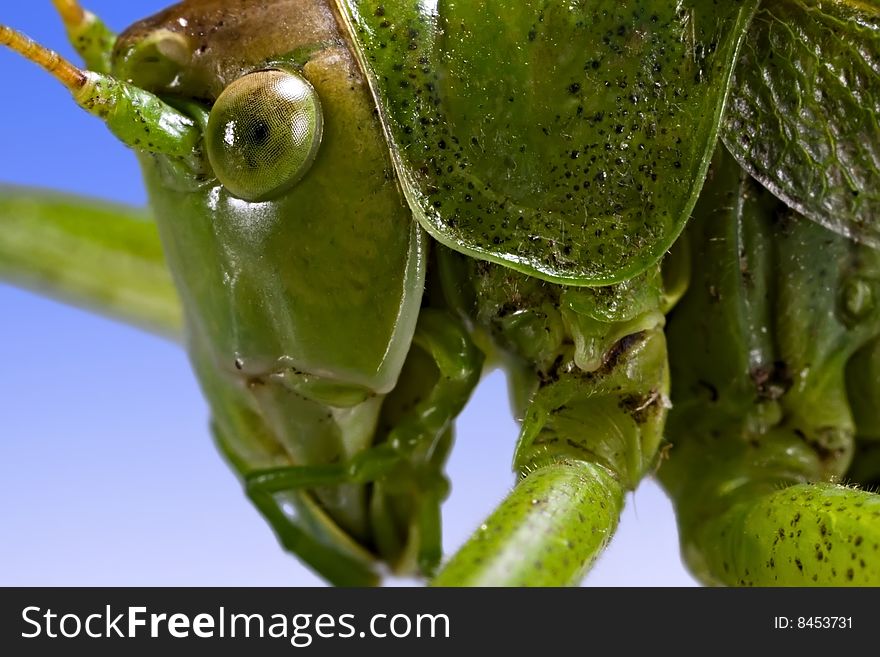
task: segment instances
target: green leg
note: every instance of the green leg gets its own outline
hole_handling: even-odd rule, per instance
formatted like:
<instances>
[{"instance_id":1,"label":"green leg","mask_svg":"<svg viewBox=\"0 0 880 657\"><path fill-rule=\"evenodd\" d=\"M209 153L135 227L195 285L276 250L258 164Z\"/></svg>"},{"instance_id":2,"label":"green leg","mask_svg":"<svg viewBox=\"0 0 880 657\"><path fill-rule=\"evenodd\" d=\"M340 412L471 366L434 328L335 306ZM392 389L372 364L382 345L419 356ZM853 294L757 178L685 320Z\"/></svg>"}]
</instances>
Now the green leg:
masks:
<instances>
[{"instance_id":1,"label":"green leg","mask_svg":"<svg viewBox=\"0 0 880 657\"><path fill-rule=\"evenodd\" d=\"M339 468L320 466L265 468L255 469L251 464L285 457L271 441L264 425L233 395L225 399L226 403L215 417L212 426L218 446L235 470L242 474L248 496L272 528L280 544L332 584L342 586L369 586L377 584L382 576L377 571L376 557L348 534L307 489L319 485L345 484L349 481L347 473ZM245 444L237 438L246 434L251 442Z\"/></svg>"},{"instance_id":2,"label":"green leg","mask_svg":"<svg viewBox=\"0 0 880 657\"><path fill-rule=\"evenodd\" d=\"M823 459L813 448L783 426L754 437L733 424L706 434L688 433L677 420L676 440L669 459L657 473L676 506L683 556L694 575L706 584L737 586L880 586L880 496L859 489L822 481Z\"/></svg>"},{"instance_id":3,"label":"green leg","mask_svg":"<svg viewBox=\"0 0 880 657\"><path fill-rule=\"evenodd\" d=\"M864 491L826 483L795 485L775 491L736 496L726 510L712 515L696 526L683 527L683 540L692 564L697 564L697 571L713 583L746 586L880 586L880 496Z\"/></svg>"},{"instance_id":4,"label":"green leg","mask_svg":"<svg viewBox=\"0 0 880 657\"><path fill-rule=\"evenodd\" d=\"M113 48L116 41L116 36L98 17L82 8L77 0L53 0L53 3L62 19L66 28L69 40L83 59L87 68L95 72L109 74L111 70Z\"/></svg>"},{"instance_id":5,"label":"green leg","mask_svg":"<svg viewBox=\"0 0 880 657\"><path fill-rule=\"evenodd\" d=\"M249 497L273 529L279 541L284 548L296 555L335 586L375 586L381 577L376 571L374 558L352 542L320 508L308 493L287 492L279 496L263 490L256 486L249 486Z\"/></svg>"},{"instance_id":6,"label":"green leg","mask_svg":"<svg viewBox=\"0 0 880 657\"><path fill-rule=\"evenodd\" d=\"M312 489L345 485L371 485L371 523L375 548L388 562L399 564L400 570L431 573L441 558L440 506L448 487L441 473L451 442L451 425L479 379L483 358L459 323L443 311L424 309L420 317L412 349L397 386L384 401L376 445L360 453L346 463L265 468L247 471L247 465L230 452L230 444L217 427L218 441L238 470L243 470L247 494L269 522L283 545L336 585L366 585L378 582L374 556L350 537L316 502Z\"/></svg>"},{"instance_id":7,"label":"green leg","mask_svg":"<svg viewBox=\"0 0 880 657\"><path fill-rule=\"evenodd\" d=\"M673 389L667 433L673 448L657 474L675 504L684 556L695 575L709 585L880 585L880 497L832 483L851 481L845 476L857 446L856 435L876 435L876 363L867 344L876 337L880 316L875 303L880 257L877 251L831 232L788 209L744 172L724 149L719 149L687 233L692 267L692 286L669 318L668 330Z\"/></svg>"},{"instance_id":8,"label":"green leg","mask_svg":"<svg viewBox=\"0 0 880 657\"><path fill-rule=\"evenodd\" d=\"M402 461L402 454L383 446L370 449L358 455L346 464L341 464L306 466L290 466L256 471L246 474L245 479L247 490L271 493L352 483L371 483L391 473Z\"/></svg>"},{"instance_id":9,"label":"green leg","mask_svg":"<svg viewBox=\"0 0 880 657\"><path fill-rule=\"evenodd\" d=\"M400 417L389 435L388 443L400 452L410 454L425 446L425 437L430 436L437 440L465 405L479 379L484 357L473 344L464 328L446 312L430 308L422 309L412 342L430 357L436 370L435 383L427 393L416 402L411 411Z\"/></svg>"},{"instance_id":10,"label":"green leg","mask_svg":"<svg viewBox=\"0 0 880 657\"><path fill-rule=\"evenodd\" d=\"M561 462L540 467L523 479L469 541L451 560L433 582L433 586L553 586L577 584L613 536L624 501L624 488L609 470L593 463L577 462Z\"/></svg>"},{"instance_id":11,"label":"green leg","mask_svg":"<svg viewBox=\"0 0 880 657\"><path fill-rule=\"evenodd\" d=\"M578 583L615 532L624 498L655 465L665 423L669 385L662 311L680 292L687 268L665 279L676 283L668 288L659 268L651 268L632 281L600 288L555 286L500 266L476 261L438 246L436 253L440 285L448 303L474 324L476 337L489 344L486 351L496 352L507 369L514 409L522 424L513 465L521 477L517 486L432 582L441 586L564 586Z\"/></svg>"},{"instance_id":12,"label":"green leg","mask_svg":"<svg viewBox=\"0 0 880 657\"><path fill-rule=\"evenodd\" d=\"M180 303L165 263L156 227L143 211L63 195L51 192L0 186L0 278L149 329L165 335L178 337L182 323Z\"/></svg>"},{"instance_id":13,"label":"green leg","mask_svg":"<svg viewBox=\"0 0 880 657\"><path fill-rule=\"evenodd\" d=\"M625 491L633 489L654 462L666 415L665 392L667 388L665 340L661 329L654 329L623 339L613 351L615 362L607 361L602 370L587 374L561 365L553 380L540 386L526 407L515 463L523 477L517 486L436 577L434 586L565 586L578 584L614 534L623 505Z\"/></svg>"},{"instance_id":14,"label":"green leg","mask_svg":"<svg viewBox=\"0 0 880 657\"><path fill-rule=\"evenodd\" d=\"M373 514L377 544L390 559L401 564L404 570L416 570L427 575L433 574L442 557L440 507L448 492L448 483L442 473L453 439L452 424L466 403L479 380L484 356L475 346L461 322L445 311L424 307L420 314L411 352L396 388L389 396L383 408L382 421L389 429L380 449L390 449L399 454L404 465L393 477L388 477L375 484ZM401 533L388 518L395 518L408 528ZM404 532L409 538L401 545L398 536ZM370 469L364 465L360 469L365 472Z\"/></svg>"},{"instance_id":15,"label":"green leg","mask_svg":"<svg viewBox=\"0 0 880 657\"><path fill-rule=\"evenodd\" d=\"M358 545L322 510L308 490L317 487L371 482L387 474L400 462L400 455L379 446L362 453L346 465L296 466L269 469L250 473L245 477L247 494L271 526L283 547L295 554L337 586L371 586L377 584L380 578L375 569L375 558Z\"/></svg>"},{"instance_id":16,"label":"green leg","mask_svg":"<svg viewBox=\"0 0 880 657\"><path fill-rule=\"evenodd\" d=\"M317 504L309 489L358 483L362 484L373 483L389 474L402 463L404 456L381 445L361 453L347 464L308 466L293 466L254 471L245 475L245 484L248 496L272 527L282 546L302 559L334 585L341 586L373 586L381 579L375 569L375 558L349 537Z\"/></svg>"}]
</instances>

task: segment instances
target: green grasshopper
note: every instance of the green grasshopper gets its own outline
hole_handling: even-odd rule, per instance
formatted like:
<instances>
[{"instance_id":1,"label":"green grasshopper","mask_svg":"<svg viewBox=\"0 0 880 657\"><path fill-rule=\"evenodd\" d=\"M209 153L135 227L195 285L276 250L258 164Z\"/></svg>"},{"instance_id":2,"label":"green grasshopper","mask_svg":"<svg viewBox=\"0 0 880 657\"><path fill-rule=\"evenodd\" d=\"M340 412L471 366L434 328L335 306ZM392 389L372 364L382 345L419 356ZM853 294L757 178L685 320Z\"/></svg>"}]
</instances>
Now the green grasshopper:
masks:
<instances>
[{"instance_id":1,"label":"green grasshopper","mask_svg":"<svg viewBox=\"0 0 880 657\"><path fill-rule=\"evenodd\" d=\"M284 546L334 585L374 585L384 569L431 578L434 585L565 585L579 582L613 535L627 493L655 470L677 506L685 558L703 582L741 585L880 583L880 498L864 489L880 479L878 396L880 389L880 241L876 230L880 11L872 2L732 2L429 2L297 0L247 1L189 0L134 25L118 37L75 1L55 0L85 70L3 26L0 41L45 68L140 157L155 226L124 212L91 214L75 203L8 189L0 199L0 272L132 321L183 336L211 413L217 444ZM455 421L488 364L505 367L521 431L513 460L520 482L463 548L443 561L439 508L450 486L443 473ZM98 268L65 257L85 245L101 259Z\"/></svg>"}]
</instances>

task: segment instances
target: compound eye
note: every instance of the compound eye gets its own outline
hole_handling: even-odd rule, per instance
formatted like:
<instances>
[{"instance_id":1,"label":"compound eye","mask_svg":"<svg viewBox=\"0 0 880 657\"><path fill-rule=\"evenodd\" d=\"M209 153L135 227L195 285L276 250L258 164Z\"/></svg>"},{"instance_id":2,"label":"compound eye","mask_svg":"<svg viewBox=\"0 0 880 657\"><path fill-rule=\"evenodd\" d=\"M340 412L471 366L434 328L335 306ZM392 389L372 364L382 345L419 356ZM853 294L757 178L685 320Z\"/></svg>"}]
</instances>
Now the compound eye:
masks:
<instances>
[{"instance_id":1,"label":"compound eye","mask_svg":"<svg viewBox=\"0 0 880 657\"><path fill-rule=\"evenodd\" d=\"M303 177L309 169L318 151L322 135L322 110L317 93L306 79L295 73L278 70L267 70L248 74L230 84L220 95L210 113L206 137L207 156L217 177L230 193L246 201L263 201L283 193Z\"/></svg>"}]
</instances>

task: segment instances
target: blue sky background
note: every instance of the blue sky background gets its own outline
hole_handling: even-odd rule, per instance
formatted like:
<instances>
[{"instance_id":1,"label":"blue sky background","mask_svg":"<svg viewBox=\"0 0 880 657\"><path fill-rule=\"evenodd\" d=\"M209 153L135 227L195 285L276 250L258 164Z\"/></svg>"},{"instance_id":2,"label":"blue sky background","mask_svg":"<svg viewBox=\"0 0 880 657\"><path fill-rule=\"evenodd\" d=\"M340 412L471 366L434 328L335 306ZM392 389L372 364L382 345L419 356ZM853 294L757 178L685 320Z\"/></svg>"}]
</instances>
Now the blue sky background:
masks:
<instances>
[{"instance_id":1,"label":"blue sky background","mask_svg":"<svg viewBox=\"0 0 880 657\"><path fill-rule=\"evenodd\" d=\"M0 526L0 585L318 585L320 580L279 548L269 528L245 499L238 482L214 450L207 428L208 411L183 353L177 346L131 328L0 284ZM99 121L78 110L63 89L35 67L2 50L0 55L3 89L0 107L0 183L39 185L134 204L144 204L145 198L134 156L112 138ZM503 378L496 371L483 382L459 422L457 444L448 468L454 488L444 510L446 548L453 551L512 486L510 461L517 430L509 411ZM630 499L616 539L585 583L594 586L660 585L683 586L695 584L680 563L675 525L669 502L653 482L646 482ZM0 20L73 58L49 0L2 4ZM117 30L168 5L161 0L94 0L88 5Z\"/></svg>"}]
</instances>

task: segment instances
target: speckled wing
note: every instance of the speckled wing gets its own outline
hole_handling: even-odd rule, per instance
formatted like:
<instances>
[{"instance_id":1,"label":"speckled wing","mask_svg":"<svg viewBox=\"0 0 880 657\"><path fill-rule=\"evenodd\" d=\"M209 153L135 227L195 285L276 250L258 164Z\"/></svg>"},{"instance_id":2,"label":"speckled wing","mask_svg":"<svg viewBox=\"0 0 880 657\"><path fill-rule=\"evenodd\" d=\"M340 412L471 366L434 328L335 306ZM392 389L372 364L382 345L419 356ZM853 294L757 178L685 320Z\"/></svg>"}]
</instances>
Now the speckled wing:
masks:
<instances>
[{"instance_id":1,"label":"speckled wing","mask_svg":"<svg viewBox=\"0 0 880 657\"><path fill-rule=\"evenodd\" d=\"M725 144L741 165L788 205L831 230L874 247L880 247L880 55L880 5L870 0L782 0L765 4L757 14L741 52L722 133Z\"/></svg>"},{"instance_id":2,"label":"speckled wing","mask_svg":"<svg viewBox=\"0 0 880 657\"><path fill-rule=\"evenodd\" d=\"M506 265L547 280L577 285L605 284L630 278L657 261L680 233L698 196L714 145L737 53L757 0L693 0L676 2L599 0L574 2L493 0L482 2L387 0L337 0L342 19L351 34L355 52L371 83L404 192L418 220L434 238L460 252Z\"/></svg>"}]
</instances>

